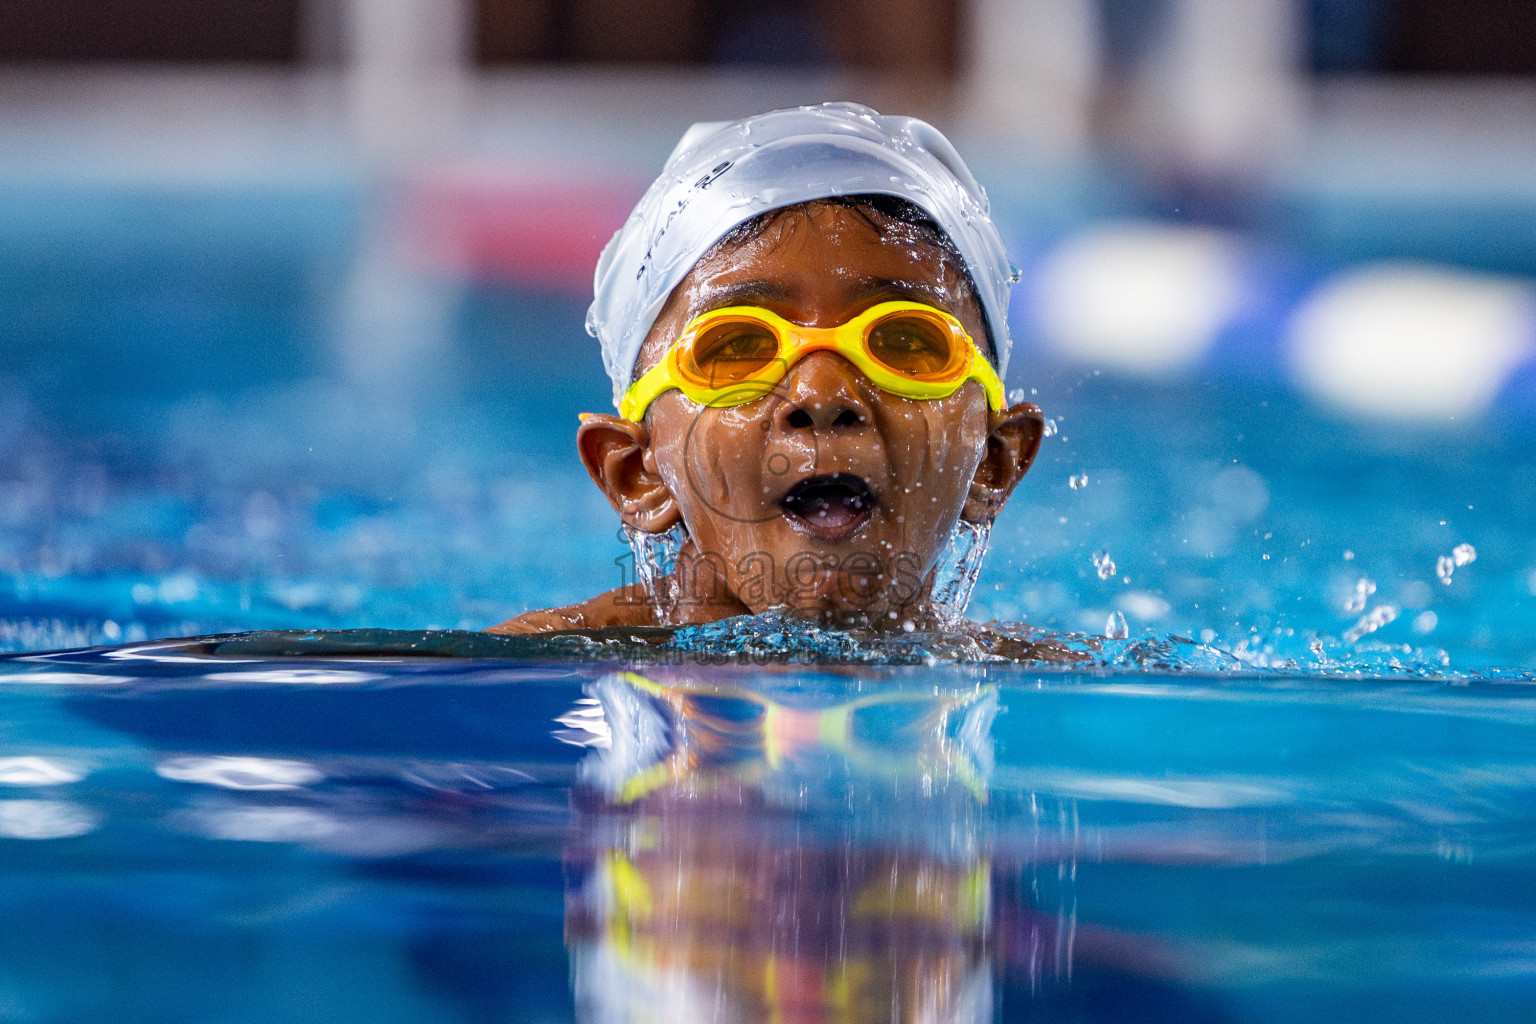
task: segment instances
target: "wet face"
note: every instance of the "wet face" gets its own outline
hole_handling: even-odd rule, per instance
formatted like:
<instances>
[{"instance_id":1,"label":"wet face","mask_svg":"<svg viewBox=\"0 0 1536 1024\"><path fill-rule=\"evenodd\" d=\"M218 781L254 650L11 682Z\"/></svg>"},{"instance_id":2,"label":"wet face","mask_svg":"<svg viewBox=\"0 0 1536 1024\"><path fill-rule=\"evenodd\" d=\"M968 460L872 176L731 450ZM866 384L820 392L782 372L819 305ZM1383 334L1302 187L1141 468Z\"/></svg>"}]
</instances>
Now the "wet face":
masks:
<instances>
[{"instance_id":1,"label":"wet face","mask_svg":"<svg viewBox=\"0 0 1536 1024\"><path fill-rule=\"evenodd\" d=\"M1030 408L991 415L982 386L971 380L946 399L910 400L882 391L841 355L821 350L794 363L776 390L749 404L719 408L700 406L675 389L657 398L645 417L638 477L655 477L672 506L656 493L632 524L645 528L681 516L691 540L693 572L688 584L699 601L730 599L752 613L779 606L832 623L895 627L926 622L927 578L958 517L989 521L1032 457L1038 442L1038 411ZM959 271L942 252L901 225L847 206L813 203L781 213L761 234L705 257L673 292L642 348L637 375L655 364L697 314L730 305L760 305L794 323L814 327L838 326L879 302L900 298L928 303L955 315L970 335L985 344L984 318ZM598 482L594 454L584 442L583 455Z\"/></svg>"}]
</instances>

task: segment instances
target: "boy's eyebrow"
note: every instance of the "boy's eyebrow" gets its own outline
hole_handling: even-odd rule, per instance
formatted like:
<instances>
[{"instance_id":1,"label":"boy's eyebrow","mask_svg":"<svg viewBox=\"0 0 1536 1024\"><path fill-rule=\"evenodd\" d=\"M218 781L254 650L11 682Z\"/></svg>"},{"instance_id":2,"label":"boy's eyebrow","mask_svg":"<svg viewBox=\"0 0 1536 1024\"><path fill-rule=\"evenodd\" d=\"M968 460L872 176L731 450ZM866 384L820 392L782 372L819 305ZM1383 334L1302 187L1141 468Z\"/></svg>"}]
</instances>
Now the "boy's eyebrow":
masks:
<instances>
[{"instance_id":1,"label":"boy's eyebrow","mask_svg":"<svg viewBox=\"0 0 1536 1024\"><path fill-rule=\"evenodd\" d=\"M708 310L741 304L761 304L765 302L787 302L793 298L792 289L780 280L760 279L727 285L705 286L696 294L688 312L690 318ZM870 277L855 282L851 295L857 301L887 295L908 297L947 309L953 304L953 295L939 285L919 280L902 280Z\"/></svg>"},{"instance_id":2,"label":"boy's eyebrow","mask_svg":"<svg viewBox=\"0 0 1536 1024\"><path fill-rule=\"evenodd\" d=\"M939 308L949 310L953 303L953 295L942 287L926 281L916 280L901 280L881 278L863 278L854 285L854 294L858 301L883 295L899 295L916 300L924 301Z\"/></svg>"},{"instance_id":3,"label":"boy's eyebrow","mask_svg":"<svg viewBox=\"0 0 1536 1024\"><path fill-rule=\"evenodd\" d=\"M687 314L689 318L709 310L744 304L761 304L765 302L785 302L791 298L791 289L781 281L762 279L727 285L708 285L697 292Z\"/></svg>"}]
</instances>

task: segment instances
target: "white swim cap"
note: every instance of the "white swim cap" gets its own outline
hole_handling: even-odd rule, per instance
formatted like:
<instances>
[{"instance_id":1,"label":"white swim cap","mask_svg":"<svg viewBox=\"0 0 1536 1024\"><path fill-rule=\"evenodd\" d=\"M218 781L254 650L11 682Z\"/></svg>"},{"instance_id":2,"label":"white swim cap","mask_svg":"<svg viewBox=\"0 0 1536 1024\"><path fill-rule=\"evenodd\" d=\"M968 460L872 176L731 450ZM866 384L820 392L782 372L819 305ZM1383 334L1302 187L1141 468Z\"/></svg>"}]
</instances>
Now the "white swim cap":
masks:
<instances>
[{"instance_id":1,"label":"white swim cap","mask_svg":"<svg viewBox=\"0 0 1536 1024\"><path fill-rule=\"evenodd\" d=\"M884 194L908 200L929 214L957 247L976 287L994 347L999 375L1005 375L1010 348L1006 316L1009 287L1017 277L990 214L986 195L946 138L935 128L916 118L883 115L854 103L831 103L773 111L739 121L694 124L683 136L664 169L602 253L595 272L595 298L586 318L587 331L599 340L617 406L629 384L641 346L669 295L713 244L738 225L762 213L818 199L857 194Z\"/></svg>"}]
</instances>

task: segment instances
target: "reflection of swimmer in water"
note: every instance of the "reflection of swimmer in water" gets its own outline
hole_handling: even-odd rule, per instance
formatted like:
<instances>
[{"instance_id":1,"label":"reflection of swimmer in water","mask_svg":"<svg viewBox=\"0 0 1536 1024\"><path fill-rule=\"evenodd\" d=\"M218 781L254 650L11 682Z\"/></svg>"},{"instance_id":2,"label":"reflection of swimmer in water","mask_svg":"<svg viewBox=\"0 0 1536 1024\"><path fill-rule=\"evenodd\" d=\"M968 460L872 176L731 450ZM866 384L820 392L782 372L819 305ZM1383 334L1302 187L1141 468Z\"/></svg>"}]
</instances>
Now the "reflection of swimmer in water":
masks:
<instances>
[{"instance_id":1,"label":"reflection of swimmer in water","mask_svg":"<svg viewBox=\"0 0 1536 1024\"><path fill-rule=\"evenodd\" d=\"M586 736L599 735L591 711L600 708L609 730L583 775L611 803L631 809L620 817L602 813L588 834L596 841L576 856L586 864L585 879L568 899L567 938L572 949L578 1013L583 1020L858 1021L889 1020L990 1021L993 985L986 945L991 911L989 865L966 835L950 848L951 825L970 832L985 797L986 737L996 695L989 686L950 694L890 690L857 694L858 678L821 677L822 689L774 692L775 673L699 677L695 671L662 681L624 671L592 686L593 701L565 724L586 722ZM909 815L891 815L892 799L908 805ZM847 828L872 834L851 842Z\"/></svg>"},{"instance_id":2,"label":"reflection of swimmer in water","mask_svg":"<svg viewBox=\"0 0 1536 1024\"><path fill-rule=\"evenodd\" d=\"M567 939L573 950L578 1015L585 1020L990 1021L993 978L987 952L990 874L984 862L943 863L920 855L848 845L774 841L754 833L746 822L668 818L652 842L634 853L612 849L600 852L581 890L568 902Z\"/></svg>"},{"instance_id":3,"label":"reflection of swimmer in water","mask_svg":"<svg viewBox=\"0 0 1536 1024\"><path fill-rule=\"evenodd\" d=\"M963 608L991 523L1031 464L1043 437L1043 417L1034 404L1006 401L1002 382L1010 347L1005 314L1013 273L981 189L947 141L930 125L848 104L825 104L692 128L601 259L588 324L601 343L619 415L588 414L576 432L580 458L633 537L639 562L665 573L643 590L625 586L569 607L526 613L493 628L507 633L704 622L775 609L826 624L897 632L949 624ZM953 537L963 566L943 593L936 593L936 564Z\"/></svg>"},{"instance_id":4,"label":"reflection of swimmer in water","mask_svg":"<svg viewBox=\"0 0 1536 1024\"><path fill-rule=\"evenodd\" d=\"M985 802L984 773L990 762L990 748L985 736L996 707L996 690L988 686L946 695L885 689L835 702L779 699L748 686L697 681L688 677L664 684L627 670L596 683L594 702L561 722L580 726L600 706L608 720L667 740L666 746L628 744L624 753L653 760L621 763L610 729L608 755L588 772L614 802L628 804L665 786L684 786L692 794L723 789L771 791L778 775L793 778L797 787L837 785L851 772L865 783L878 778L910 778L919 772L935 773L965 788L969 797ZM648 711L666 717L640 726Z\"/></svg>"},{"instance_id":5,"label":"reflection of swimmer in water","mask_svg":"<svg viewBox=\"0 0 1536 1024\"><path fill-rule=\"evenodd\" d=\"M598 789L569 857L579 876L567 896L567 931L580 1021L985 1022L996 1018L1000 990L1009 1019L1182 1020L1200 1024L1223 1017L1167 981L1171 961L1147 944L1076 923L1072 872L1022 863L1004 866L985 848L985 786L993 695L986 688L960 693L908 692L837 700L809 690L766 696L773 679L726 676L718 683L690 674L665 683L624 672L601 680L578 717L595 746L584 778ZM830 792L801 786L833 760L852 755L842 787ZM610 728L604 745L592 711L598 707Z\"/></svg>"}]
</instances>

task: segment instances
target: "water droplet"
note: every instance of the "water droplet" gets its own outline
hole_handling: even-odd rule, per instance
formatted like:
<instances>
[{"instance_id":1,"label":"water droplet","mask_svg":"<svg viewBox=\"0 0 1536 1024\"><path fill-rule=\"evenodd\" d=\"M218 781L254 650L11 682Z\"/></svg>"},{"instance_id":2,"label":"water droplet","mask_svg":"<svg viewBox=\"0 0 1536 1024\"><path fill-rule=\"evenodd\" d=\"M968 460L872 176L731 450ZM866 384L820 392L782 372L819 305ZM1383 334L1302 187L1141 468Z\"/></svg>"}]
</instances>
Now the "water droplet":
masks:
<instances>
[{"instance_id":1,"label":"water droplet","mask_svg":"<svg viewBox=\"0 0 1536 1024\"><path fill-rule=\"evenodd\" d=\"M1079 490L1087 486L1089 479L1087 473L1081 473L1069 476L1069 487L1073 490Z\"/></svg>"},{"instance_id":2,"label":"water droplet","mask_svg":"<svg viewBox=\"0 0 1536 1024\"><path fill-rule=\"evenodd\" d=\"M1092 562L1100 579L1105 580L1111 579L1118 571L1115 563L1107 551L1101 551L1092 554Z\"/></svg>"},{"instance_id":3,"label":"water droplet","mask_svg":"<svg viewBox=\"0 0 1536 1024\"><path fill-rule=\"evenodd\" d=\"M1043 431L1043 436L1048 437L1055 436L1058 430L1057 423L1054 418L1049 418L1045 420Z\"/></svg>"},{"instance_id":4,"label":"water droplet","mask_svg":"<svg viewBox=\"0 0 1536 1024\"><path fill-rule=\"evenodd\" d=\"M687 535L683 524L679 523L666 533L652 534L624 524L622 528L632 549L637 579L660 624L669 622L678 599L675 574L677 567L677 559Z\"/></svg>"},{"instance_id":5,"label":"water droplet","mask_svg":"<svg viewBox=\"0 0 1536 1024\"><path fill-rule=\"evenodd\" d=\"M1345 600L1344 611L1348 613L1358 613L1363 610L1369 597L1375 593L1377 589L1376 583L1368 578L1363 577L1356 582L1353 593Z\"/></svg>"},{"instance_id":6,"label":"water droplet","mask_svg":"<svg viewBox=\"0 0 1536 1024\"><path fill-rule=\"evenodd\" d=\"M1433 631L1438 624L1438 616L1433 610L1427 610L1420 613L1413 622L1413 628L1416 633L1427 634Z\"/></svg>"},{"instance_id":7,"label":"water droplet","mask_svg":"<svg viewBox=\"0 0 1536 1024\"><path fill-rule=\"evenodd\" d=\"M1107 639L1127 639L1129 632L1127 622L1122 612L1117 610L1109 615L1106 621L1104 633Z\"/></svg>"},{"instance_id":8,"label":"water droplet","mask_svg":"<svg viewBox=\"0 0 1536 1024\"><path fill-rule=\"evenodd\" d=\"M1399 614L1399 608L1390 604L1379 605L1363 616L1342 635L1345 642L1353 643L1395 620Z\"/></svg>"},{"instance_id":9,"label":"water droplet","mask_svg":"<svg viewBox=\"0 0 1536 1024\"><path fill-rule=\"evenodd\" d=\"M1355 556L1354 551L1346 549L1343 553L1343 560L1348 561L1354 560Z\"/></svg>"},{"instance_id":10,"label":"water droplet","mask_svg":"<svg viewBox=\"0 0 1536 1024\"><path fill-rule=\"evenodd\" d=\"M1456 546L1448 556L1441 556L1437 559L1436 574L1443 584L1450 585L1454 569L1470 564L1476 560L1477 552L1471 544L1463 543Z\"/></svg>"},{"instance_id":11,"label":"water droplet","mask_svg":"<svg viewBox=\"0 0 1536 1024\"><path fill-rule=\"evenodd\" d=\"M1016 388L1009 391L1007 395L1007 401L1010 406L1016 405L1025 401L1025 393L1023 388Z\"/></svg>"},{"instance_id":12,"label":"water droplet","mask_svg":"<svg viewBox=\"0 0 1536 1024\"><path fill-rule=\"evenodd\" d=\"M948 628L955 628L962 620L988 547L991 523L978 524L960 520L956 524L934 570L934 583L930 599L940 621Z\"/></svg>"}]
</instances>

